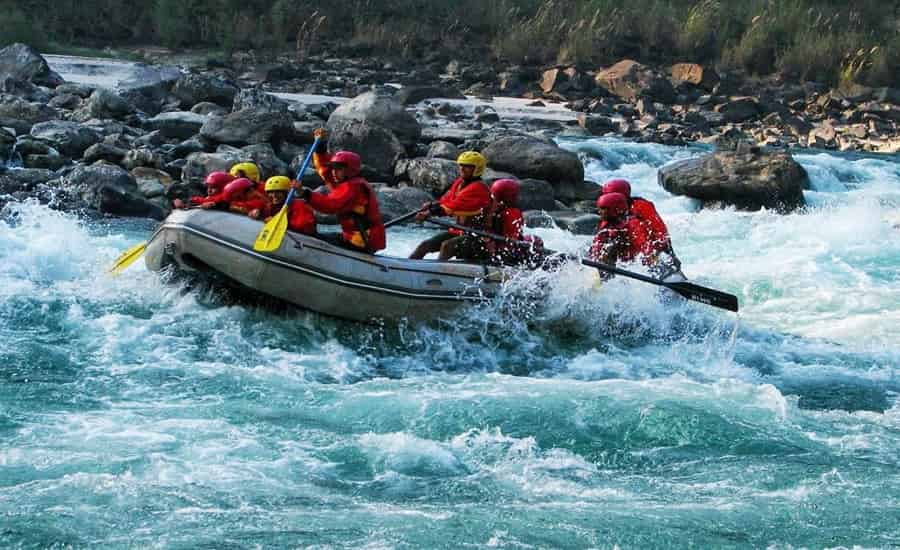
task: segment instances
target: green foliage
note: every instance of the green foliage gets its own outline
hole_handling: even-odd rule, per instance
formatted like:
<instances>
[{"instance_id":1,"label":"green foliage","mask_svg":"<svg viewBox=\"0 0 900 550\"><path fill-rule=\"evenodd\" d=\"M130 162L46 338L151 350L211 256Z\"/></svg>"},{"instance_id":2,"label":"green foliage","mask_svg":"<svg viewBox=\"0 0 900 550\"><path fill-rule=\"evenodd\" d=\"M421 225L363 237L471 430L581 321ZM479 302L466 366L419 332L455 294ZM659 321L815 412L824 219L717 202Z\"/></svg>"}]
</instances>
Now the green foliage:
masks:
<instances>
[{"instance_id":1,"label":"green foliage","mask_svg":"<svg viewBox=\"0 0 900 550\"><path fill-rule=\"evenodd\" d=\"M45 31L38 22L29 18L19 9L14 5L0 3L0 48L13 43L24 43L40 50L46 46L47 42Z\"/></svg>"}]
</instances>

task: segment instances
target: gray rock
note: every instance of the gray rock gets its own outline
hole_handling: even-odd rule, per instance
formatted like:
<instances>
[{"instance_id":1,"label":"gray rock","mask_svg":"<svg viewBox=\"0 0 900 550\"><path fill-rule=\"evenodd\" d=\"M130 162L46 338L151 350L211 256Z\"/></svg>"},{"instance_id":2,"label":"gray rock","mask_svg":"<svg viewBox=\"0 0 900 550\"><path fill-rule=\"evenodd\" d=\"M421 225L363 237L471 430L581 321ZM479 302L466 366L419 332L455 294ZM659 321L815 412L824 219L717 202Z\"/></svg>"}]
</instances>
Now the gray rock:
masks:
<instances>
[{"instance_id":1,"label":"gray rock","mask_svg":"<svg viewBox=\"0 0 900 550\"><path fill-rule=\"evenodd\" d=\"M119 164L126 155L127 150L104 142L100 142L89 147L83 154L82 161L87 164L92 164L100 159L114 164Z\"/></svg>"},{"instance_id":2,"label":"gray rock","mask_svg":"<svg viewBox=\"0 0 900 550\"><path fill-rule=\"evenodd\" d=\"M556 144L528 136L514 135L495 140L482 151L491 168L510 172L523 179L529 178L547 181L554 187L555 197L562 200L570 200L579 198L579 189L582 185L585 169L576 154L559 148Z\"/></svg>"},{"instance_id":3,"label":"gray rock","mask_svg":"<svg viewBox=\"0 0 900 550\"><path fill-rule=\"evenodd\" d=\"M76 95L66 93L68 94L58 94L50 100L47 104L50 107L58 109L74 110L80 108L83 103L83 99Z\"/></svg>"},{"instance_id":4,"label":"gray rock","mask_svg":"<svg viewBox=\"0 0 900 550\"><path fill-rule=\"evenodd\" d=\"M35 138L48 143L63 154L71 158L80 158L90 146L101 141L102 137L98 132L75 122L56 120L35 124L31 129L30 135Z\"/></svg>"},{"instance_id":5,"label":"gray rock","mask_svg":"<svg viewBox=\"0 0 900 550\"><path fill-rule=\"evenodd\" d=\"M328 119L326 128L332 133L342 128L346 128L350 122L361 122L369 127L382 129L394 134L399 141L405 146L413 147L422 134L421 128L413 115L407 112L404 108L394 97L383 91L377 90L364 93L337 108Z\"/></svg>"},{"instance_id":6,"label":"gray rock","mask_svg":"<svg viewBox=\"0 0 900 550\"><path fill-rule=\"evenodd\" d=\"M139 167L161 168L164 164L164 160L161 155L152 149L147 147L140 147L142 148L132 149L127 152L121 163L126 170L132 170Z\"/></svg>"},{"instance_id":7,"label":"gray rock","mask_svg":"<svg viewBox=\"0 0 900 550\"><path fill-rule=\"evenodd\" d=\"M552 185L544 180L530 179L525 179L520 181L520 189L518 201L518 206L522 211L529 210L551 210L555 209L556 205L554 198L554 190Z\"/></svg>"},{"instance_id":8,"label":"gray rock","mask_svg":"<svg viewBox=\"0 0 900 550\"><path fill-rule=\"evenodd\" d=\"M330 129L328 135L328 147L329 151L346 150L355 152L362 157L364 173L373 180L389 181L393 177L395 163L406 154L402 144L394 133L381 126L353 120L343 120L333 124L329 121Z\"/></svg>"},{"instance_id":9,"label":"gray rock","mask_svg":"<svg viewBox=\"0 0 900 550\"><path fill-rule=\"evenodd\" d=\"M36 169L57 170L69 163L70 159L59 154L58 152L51 148L49 154L32 154L23 156L23 166L30 169Z\"/></svg>"},{"instance_id":10,"label":"gray rock","mask_svg":"<svg viewBox=\"0 0 900 550\"><path fill-rule=\"evenodd\" d=\"M578 235L589 235L595 233L600 217L595 214L587 214L581 213L571 210L557 210L553 211L535 210L529 210L522 213L527 227L544 227L544 228L556 226Z\"/></svg>"},{"instance_id":11,"label":"gray rock","mask_svg":"<svg viewBox=\"0 0 900 550\"><path fill-rule=\"evenodd\" d=\"M168 139L158 130L154 130L133 140L132 145L135 147L142 147L157 148L168 143Z\"/></svg>"},{"instance_id":12,"label":"gray rock","mask_svg":"<svg viewBox=\"0 0 900 550\"><path fill-rule=\"evenodd\" d=\"M98 88L91 95L85 103L83 108L76 113L73 119L79 121L86 121L92 119L121 119L135 112L136 108L131 102L123 98L111 90L104 88Z\"/></svg>"},{"instance_id":13,"label":"gray rock","mask_svg":"<svg viewBox=\"0 0 900 550\"><path fill-rule=\"evenodd\" d=\"M286 112L290 104L285 100L267 93L262 88L249 88L241 89L235 96L231 111L236 112L241 110L250 108L267 111Z\"/></svg>"},{"instance_id":14,"label":"gray rock","mask_svg":"<svg viewBox=\"0 0 900 550\"><path fill-rule=\"evenodd\" d=\"M131 170L131 175L135 180L138 190L144 197L148 199L165 195L166 190L174 183L173 178L166 172L157 169L146 167L138 167Z\"/></svg>"},{"instance_id":15,"label":"gray rock","mask_svg":"<svg viewBox=\"0 0 900 550\"><path fill-rule=\"evenodd\" d=\"M292 123L284 113L251 108L238 111L222 117L210 117L201 128L200 135L214 142L236 145L244 145L262 143L272 143L285 136L292 134L293 130Z\"/></svg>"},{"instance_id":16,"label":"gray rock","mask_svg":"<svg viewBox=\"0 0 900 550\"><path fill-rule=\"evenodd\" d=\"M61 76L51 70L45 59L36 51L25 44L15 43L0 50L0 74L4 79L7 74L15 79L53 88L65 82Z\"/></svg>"},{"instance_id":17,"label":"gray rock","mask_svg":"<svg viewBox=\"0 0 900 550\"><path fill-rule=\"evenodd\" d=\"M429 86L406 86L402 88L394 95L394 99L402 105L411 105L416 104L426 99L438 98L451 99L465 99L465 96L458 90L452 87L436 86Z\"/></svg>"},{"instance_id":18,"label":"gray rock","mask_svg":"<svg viewBox=\"0 0 900 550\"><path fill-rule=\"evenodd\" d=\"M173 87L172 92L181 102L182 107L189 109L200 102L211 102L230 109L239 90L237 86L218 77L200 74L188 74L180 77Z\"/></svg>"},{"instance_id":19,"label":"gray rock","mask_svg":"<svg viewBox=\"0 0 900 550\"><path fill-rule=\"evenodd\" d=\"M437 140L430 143L428 149L427 157L432 158L439 158L443 159L456 160L460 153L459 148L455 145L446 141Z\"/></svg>"},{"instance_id":20,"label":"gray rock","mask_svg":"<svg viewBox=\"0 0 900 550\"><path fill-rule=\"evenodd\" d=\"M71 94L83 99L87 98L92 94L96 87L90 85L77 83L72 83L66 82L56 87L55 91L57 95Z\"/></svg>"},{"instance_id":21,"label":"gray rock","mask_svg":"<svg viewBox=\"0 0 900 550\"><path fill-rule=\"evenodd\" d=\"M77 166L60 180L60 188L71 197L83 201L87 206L100 212L125 216L148 217L162 219L166 212L158 206L148 201L138 192L136 182L130 174L120 167L103 163L98 163L90 166Z\"/></svg>"},{"instance_id":22,"label":"gray rock","mask_svg":"<svg viewBox=\"0 0 900 550\"><path fill-rule=\"evenodd\" d=\"M293 177L294 174L289 174L288 164L281 159L271 145L267 143L265 144L258 144L245 147L240 150L241 161L247 161L255 163L260 168L260 177L264 181L270 177L277 175L287 175Z\"/></svg>"},{"instance_id":23,"label":"gray rock","mask_svg":"<svg viewBox=\"0 0 900 550\"><path fill-rule=\"evenodd\" d=\"M19 133L28 133L32 125L40 122L44 122L56 119L60 116L56 109L40 103L33 103L11 95L4 94L0 96L0 119L7 119L20 121L14 126ZM23 132L19 130L27 125L27 129ZM2 126L9 126L5 122Z\"/></svg>"},{"instance_id":24,"label":"gray rock","mask_svg":"<svg viewBox=\"0 0 900 550\"><path fill-rule=\"evenodd\" d=\"M591 115L583 113L578 113L577 118L579 126L583 128L593 135L601 136L611 132L618 132L618 126L613 120L608 117L596 115Z\"/></svg>"},{"instance_id":25,"label":"gray rock","mask_svg":"<svg viewBox=\"0 0 900 550\"><path fill-rule=\"evenodd\" d=\"M716 106L715 110L723 116L726 123L736 123L743 122L758 117L761 112L758 102L753 98L747 96L742 98L736 98L723 104Z\"/></svg>"},{"instance_id":26,"label":"gray rock","mask_svg":"<svg viewBox=\"0 0 900 550\"><path fill-rule=\"evenodd\" d=\"M4 173L0 173L0 195L34 191L38 185L43 184L54 178L54 172L46 169L27 169L22 169L12 170Z\"/></svg>"},{"instance_id":27,"label":"gray rock","mask_svg":"<svg viewBox=\"0 0 900 550\"><path fill-rule=\"evenodd\" d=\"M182 169L182 179L192 184L199 185L203 183L207 174L214 171L227 171L235 164L241 161L240 152L234 152L232 153L194 153L187 156L186 163Z\"/></svg>"},{"instance_id":28,"label":"gray rock","mask_svg":"<svg viewBox=\"0 0 900 550\"><path fill-rule=\"evenodd\" d=\"M664 166L659 169L658 177L660 185L671 193L687 196L701 200L707 205L724 204L747 210L757 210L764 207L784 211L790 211L805 204L802 192L809 184L807 172L786 152L771 152L742 153L727 151L719 151L696 158L689 159Z\"/></svg>"},{"instance_id":29,"label":"gray rock","mask_svg":"<svg viewBox=\"0 0 900 550\"><path fill-rule=\"evenodd\" d=\"M401 160L396 164L394 175L399 181L408 181L413 187L424 190L434 196L438 196L447 190L459 174L459 169L455 161L435 158L417 158L415 159Z\"/></svg>"},{"instance_id":30,"label":"gray rock","mask_svg":"<svg viewBox=\"0 0 900 550\"><path fill-rule=\"evenodd\" d=\"M169 112L159 114L147 121L147 127L158 131L164 136L168 138L187 139L198 134L202 127L209 117L191 112L181 111Z\"/></svg>"},{"instance_id":31,"label":"gray rock","mask_svg":"<svg viewBox=\"0 0 900 550\"><path fill-rule=\"evenodd\" d=\"M226 108L211 102L200 102L191 107L190 112L200 115L208 115L223 116L231 112Z\"/></svg>"},{"instance_id":32,"label":"gray rock","mask_svg":"<svg viewBox=\"0 0 900 550\"><path fill-rule=\"evenodd\" d=\"M214 149L209 142L197 137L189 139L175 145L169 153L170 158L184 158L193 153L204 152L212 152Z\"/></svg>"},{"instance_id":33,"label":"gray rock","mask_svg":"<svg viewBox=\"0 0 900 550\"><path fill-rule=\"evenodd\" d=\"M398 217L411 211L418 209L426 202L433 200L432 195L425 190L409 186L393 187L388 187L383 185L376 188L380 210L385 221Z\"/></svg>"}]
</instances>

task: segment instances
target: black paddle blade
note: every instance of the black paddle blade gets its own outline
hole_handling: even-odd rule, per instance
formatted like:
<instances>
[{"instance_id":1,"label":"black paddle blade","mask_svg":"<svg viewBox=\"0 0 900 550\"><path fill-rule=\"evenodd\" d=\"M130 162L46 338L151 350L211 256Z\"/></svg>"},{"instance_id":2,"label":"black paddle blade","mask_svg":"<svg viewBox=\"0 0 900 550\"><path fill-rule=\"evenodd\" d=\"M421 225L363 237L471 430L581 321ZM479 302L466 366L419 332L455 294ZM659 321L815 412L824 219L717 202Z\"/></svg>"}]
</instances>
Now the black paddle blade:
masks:
<instances>
[{"instance_id":1,"label":"black paddle blade","mask_svg":"<svg viewBox=\"0 0 900 550\"><path fill-rule=\"evenodd\" d=\"M734 295L730 294L691 283L687 282L664 282L662 285L674 291L680 295L690 300L735 312L738 312L738 298Z\"/></svg>"}]
</instances>

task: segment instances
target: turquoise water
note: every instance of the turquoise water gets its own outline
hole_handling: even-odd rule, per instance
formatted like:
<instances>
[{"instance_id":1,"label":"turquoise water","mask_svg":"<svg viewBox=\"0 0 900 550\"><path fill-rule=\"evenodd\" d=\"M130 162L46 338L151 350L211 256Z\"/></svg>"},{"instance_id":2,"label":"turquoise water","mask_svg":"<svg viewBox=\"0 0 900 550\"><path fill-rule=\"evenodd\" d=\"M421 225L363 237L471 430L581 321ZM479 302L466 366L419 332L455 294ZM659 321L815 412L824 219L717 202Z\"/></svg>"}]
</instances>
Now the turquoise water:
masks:
<instances>
[{"instance_id":1,"label":"turquoise water","mask_svg":"<svg viewBox=\"0 0 900 550\"><path fill-rule=\"evenodd\" d=\"M740 296L740 316L694 303L661 303L653 287L623 278L597 291L594 274L577 266L516 282L499 301L432 327L366 327L294 310L254 307L215 288L162 281L138 264L116 279L103 272L120 251L148 236L152 223L86 221L30 203L6 208L0 229L0 546L18 548L484 548L780 548L900 548L900 160L813 153L796 155L813 177L808 210L787 216L768 212L700 211L692 200L670 196L655 184L657 166L699 151L609 140L565 143L583 154L589 178L626 177L664 213L686 272L693 280ZM555 229L535 230L554 248L577 251L589 240ZM392 252L407 252L428 231L401 229L390 235ZM523 291L548 286L551 295L538 303L521 299Z\"/></svg>"}]
</instances>

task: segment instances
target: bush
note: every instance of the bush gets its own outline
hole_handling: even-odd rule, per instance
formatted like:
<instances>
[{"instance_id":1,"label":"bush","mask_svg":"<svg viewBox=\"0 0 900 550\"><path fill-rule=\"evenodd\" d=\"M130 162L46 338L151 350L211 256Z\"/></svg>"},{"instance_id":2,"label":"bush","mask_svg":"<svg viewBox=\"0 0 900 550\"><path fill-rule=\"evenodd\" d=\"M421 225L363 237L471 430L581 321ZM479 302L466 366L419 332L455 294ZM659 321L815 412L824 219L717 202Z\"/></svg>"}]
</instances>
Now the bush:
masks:
<instances>
[{"instance_id":1,"label":"bush","mask_svg":"<svg viewBox=\"0 0 900 550\"><path fill-rule=\"evenodd\" d=\"M0 48L17 42L26 44L38 50L44 50L48 43L45 32L39 23L30 19L20 10L13 5L6 5L0 4Z\"/></svg>"}]
</instances>

